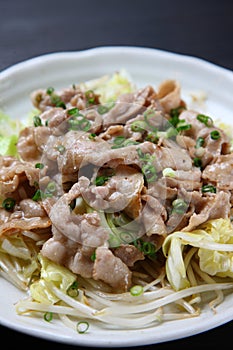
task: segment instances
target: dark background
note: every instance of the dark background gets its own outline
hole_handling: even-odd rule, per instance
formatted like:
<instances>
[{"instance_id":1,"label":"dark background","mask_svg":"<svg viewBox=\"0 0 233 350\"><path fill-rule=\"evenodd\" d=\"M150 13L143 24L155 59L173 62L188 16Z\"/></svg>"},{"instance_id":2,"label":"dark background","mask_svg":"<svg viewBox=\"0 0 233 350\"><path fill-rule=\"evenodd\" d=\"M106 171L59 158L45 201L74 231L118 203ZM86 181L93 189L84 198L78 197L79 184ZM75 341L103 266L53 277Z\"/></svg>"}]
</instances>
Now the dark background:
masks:
<instances>
[{"instance_id":1,"label":"dark background","mask_svg":"<svg viewBox=\"0 0 233 350\"><path fill-rule=\"evenodd\" d=\"M203 0L186 1L182 0L144 0L140 1L126 0L103 0L99 1L89 0L36 0L0 0L0 71L18 62L46 53L61 51L75 51L99 46L116 45L138 46L155 48L198 57L231 70L233 69L233 0L221 0L217 1ZM220 342L225 347L232 343L231 336L233 321L206 332L183 339L143 347L138 345L137 350L157 348L161 350L178 348L183 349L196 349L200 346L211 348ZM43 349L72 350L73 346L40 339L20 333L4 327L0 326L1 343L5 343L8 347L15 344L26 349L33 346L38 346ZM0 285L0 294L4 292ZM1 311L1 297L0 299L0 313Z\"/></svg>"}]
</instances>

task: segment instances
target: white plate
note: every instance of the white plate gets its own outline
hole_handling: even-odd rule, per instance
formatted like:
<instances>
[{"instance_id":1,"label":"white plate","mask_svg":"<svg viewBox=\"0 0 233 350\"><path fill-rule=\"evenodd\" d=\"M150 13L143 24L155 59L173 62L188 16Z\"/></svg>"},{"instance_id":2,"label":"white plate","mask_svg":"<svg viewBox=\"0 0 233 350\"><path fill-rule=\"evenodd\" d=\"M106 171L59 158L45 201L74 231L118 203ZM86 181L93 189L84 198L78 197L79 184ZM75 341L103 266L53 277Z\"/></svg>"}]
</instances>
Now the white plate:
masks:
<instances>
[{"instance_id":1,"label":"white plate","mask_svg":"<svg viewBox=\"0 0 233 350\"><path fill-rule=\"evenodd\" d=\"M155 87L162 81L168 78L176 79L181 83L183 99L191 104L193 94L200 97L205 93L207 98L204 104L200 104L198 108L208 113L215 119L219 119L233 125L233 102L232 98L233 84L233 73L227 69L216 66L200 59L154 49L134 47L118 47L101 47L78 52L63 52L44 55L15 65L0 73L0 108L13 118L25 118L32 109L29 97L30 92L35 89L51 86L58 88L64 87L122 69L126 69L139 87L149 83ZM14 309L14 303L26 296L0 277L1 292L0 307L0 323L10 328L45 339L68 344L99 347L125 347L154 344L179 339L200 333L214 328L232 320L233 316L233 296L228 296L218 308L215 315L207 306L200 316L192 319L165 322L155 327L141 330L125 331L107 330L91 326L86 334L77 334L58 322L47 323L39 318L32 318L25 316L17 316Z\"/></svg>"}]
</instances>

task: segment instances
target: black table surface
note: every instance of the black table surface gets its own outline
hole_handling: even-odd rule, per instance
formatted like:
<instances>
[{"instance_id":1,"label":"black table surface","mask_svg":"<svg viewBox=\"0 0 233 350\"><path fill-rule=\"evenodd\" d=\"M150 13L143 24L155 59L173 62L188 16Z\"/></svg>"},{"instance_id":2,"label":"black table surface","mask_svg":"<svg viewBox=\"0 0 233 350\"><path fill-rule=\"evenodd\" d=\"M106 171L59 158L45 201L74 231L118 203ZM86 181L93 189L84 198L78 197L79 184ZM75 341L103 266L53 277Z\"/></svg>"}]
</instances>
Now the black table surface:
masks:
<instances>
[{"instance_id":1,"label":"black table surface","mask_svg":"<svg viewBox=\"0 0 233 350\"><path fill-rule=\"evenodd\" d=\"M127 0L112 1L108 0L95 1L73 0L36 0L0 0L0 71L16 63L42 54L61 51L76 51L95 47L121 45L147 47L160 49L177 53L185 54L201 58L230 70L233 70L233 0L222 0L218 1L204 0L187 1L183 0L143 0L139 1ZM163 343L134 347L136 349L174 349L178 347L182 349L195 349L199 346L210 348L220 342L224 346L228 346L231 341L232 320L215 328L189 337ZM10 328L0 325L1 344L5 343L8 347L15 344L25 348L35 346L40 346L45 349L70 350L75 346L43 339L21 333ZM0 280L0 293L5 293L1 288ZM0 314L1 312L1 297L0 299Z\"/></svg>"}]
</instances>

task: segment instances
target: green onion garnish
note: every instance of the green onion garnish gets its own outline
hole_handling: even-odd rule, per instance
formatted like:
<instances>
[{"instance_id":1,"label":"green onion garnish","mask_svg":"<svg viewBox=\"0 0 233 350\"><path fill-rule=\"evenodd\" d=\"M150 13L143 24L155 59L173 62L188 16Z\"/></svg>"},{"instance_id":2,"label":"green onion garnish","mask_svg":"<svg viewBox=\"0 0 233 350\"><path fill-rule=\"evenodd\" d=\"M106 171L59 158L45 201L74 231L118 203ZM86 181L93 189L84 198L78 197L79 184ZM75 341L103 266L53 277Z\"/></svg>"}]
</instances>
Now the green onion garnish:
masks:
<instances>
[{"instance_id":1,"label":"green onion garnish","mask_svg":"<svg viewBox=\"0 0 233 350\"><path fill-rule=\"evenodd\" d=\"M138 296L142 295L144 290L142 286L140 285L134 285L132 288L131 286L130 293L132 296Z\"/></svg>"},{"instance_id":2,"label":"green onion garnish","mask_svg":"<svg viewBox=\"0 0 233 350\"><path fill-rule=\"evenodd\" d=\"M212 126L213 125L213 121L212 118L203 114L199 114L196 116L197 120L198 120L202 123L206 125L208 127Z\"/></svg>"},{"instance_id":3,"label":"green onion garnish","mask_svg":"<svg viewBox=\"0 0 233 350\"><path fill-rule=\"evenodd\" d=\"M142 246L142 252L146 255L150 256L154 255L156 251L155 249L155 245L153 243L145 241L143 241Z\"/></svg>"},{"instance_id":4,"label":"green onion garnish","mask_svg":"<svg viewBox=\"0 0 233 350\"><path fill-rule=\"evenodd\" d=\"M202 160L200 158L196 157L193 159L194 166L196 167L200 167L201 169L202 165Z\"/></svg>"},{"instance_id":5,"label":"green onion garnish","mask_svg":"<svg viewBox=\"0 0 233 350\"><path fill-rule=\"evenodd\" d=\"M217 130L213 130L210 134L211 139L216 140L218 140L221 136L219 131Z\"/></svg>"},{"instance_id":6,"label":"green onion garnish","mask_svg":"<svg viewBox=\"0 0 233 350\"><path fill-rule=\"evenodd\" d=\"M34 116L33 118L33 122L35 127L42 126L42 122L40 117L38 116Z\"/></svg>"},{"instance_id":7,"label":"green onion garnish","mask_svg":"<svg viewBox=\"0 0 233 350\"><path fill-rule=\"evenodd\" d=\"M95 250L91 256L91 261L93 261L93 263L96 259L96 253Z\"/></svg>"},{"instance_id":8,"label":"green onion garnish","mask_svg":"<svg viewBox=\"0 0 233 350\"><path fill-rule=\"evenodd\" d=\"M71 297L73 297L73 298L78 296L79 293L78 288L78 282L76 281L74 281L67 289L66 293Z\"/></svg>"},{"instance_id":9,"label":"green onion garnish","mask_svg":"<svg viewBox=\"0 0 233 350\"><path fill-rule=\"evenodd\" d=\"M51 103L55 105L56 107L60 107L64 109L66 109L66 105L65 104L58 95L57 95L53 92L55 91L54 88L50 87L47 89L47 93L50 97Z\"/></svg>"},{"instance_id":10,"label":"green onion garnish","mask_svg":"<svg viewBox=\"0 0 233 350\"><path fill-rule=\"evenodd\" d=\"M176 129L178 132L183 131L185 131L191 129L192 125L191 124L187 124L183 122L179 123L178 122Z\"/></svg>"},{"instance_id":11,"label":"green onion garnish","mask_svg":"<svg viewBox=\"0 0 233 350\"><path fill-rule=\"evenodd\" d=\"M169 121L175 128L177 125L180 121L179 116L182 111L186 109L185 108L184 106L179 106L179 107L171 109L170 113L171 119L170 117Z\"/></svg>"},{"instance_id":12,"label":"green onion garnish","mask_svg":"<svg viewBox=\"0 0 233 350\"><path fill-rule=\"evenodd\" d=\"M175 173L176 174L174 170L171 168L164 168L162 172L162 175L165 177L175 177Z\"/></svg>"},{"instance_id":13,"label":"green onion garnish","mask_svg":"<svg viewBox=\"0 0 233 350\"><path fill-rule=\"evenodd\" d=\"M95 96L93 90L89 90L85 92L85 96L87 99L87 104L89 105L94 104L95 100Z\"/></svg>"},{"instance_id":14,"label":"green onion garnish","mask_svg":"<svg viewBox=\"0 0 233 350\"><path fill-rule=\"evenodd\" d=\"M123 136L118 136L114 138L113 145L111 148L114 149L125 147L127 146L139 144L139 142L133 140L127 139Z\"/></svg>"},{"instance_id":15,"label":"green onion garnish","mask_svg":"<svg viewBox=\"0 0 233 350\"><path fill-rule=\"evenodd\" d=\"M131 130L134 132L144 132L146 129L147 125L144 121L140 120L136 121L134 121L131 125Z\"/></svg>"},{"instance_id":16,"label":"green onion garnish","mask_svg":"<svg viewBox=\"0 0 233 350\"><path fill-rule=\"evenodd\" d=\"M107 176L103 175L101 176L97 176L94 182L95 185L98 186L102 186L105 182L109 180L110 176Z\"/></svg>"},{"instance_id":17,"label":"green onion garnish","mask_svg":"<svg viewBox=\"0 0 233 350\"><path fill-rule=\"evenodd\" d=\"M4 198L2 205L2 206L5 210L10 211L14 208L16 202L14 198L9 197L5 199Z\"/></svg>"},{"instance_id":18,"label":"green onion garnish","mask_svg":"<svg viewBox=\"0 0 233 350\"><path fill-rule=\"evenodd\" d=\"M51 312L46 312L44 315L44 320L47 322L51 322L53 318L53 313Z\"/></svg>"},{"instance_id":19,"label":"green onion garnish","mask_svg":"<svg viewBox=\"0 0 233 350\"><path fill-rule=\"evenodd\" d=\"M80 114L78 115L80 116L76 116L76 115L68 121L69 125L69 130L73 130L78 131L78 130L87 131L89 130L91 126L91 122L86 118ZM75 118L78 117L80 118Z\"/></svg>"},{"instance_id":20,"label":"green onion garnish","mask_svg":"<svg viewBox=\"0 0 233 350\"><path fill-rule=\"evenodd\" d=\"M66 106L64 102L63 101L59 101L56 103L56 107L60 107L61 108L66 109Z\"/></svg>"},{"instance_id":21,"label":"green onion garnish","mask_svg":"<svg viewBox=\"0 0 233 350\"><path fill-rule=\"evenodd\" d=\"M88 137L90 140L94 140L97 135L95 133L91 133Z\"/></svg>"},{"instance_id":22,"label":"green onion garnish","mask_svg":"<svg viewBox=\"0 0 233 350\"><path fill-rule=\"evenodd\" d=\"M150 257L154 257L156 252L156 248L154 244L150 242L144 241L142 239L138 239L134 241L133 242L134 246L142 252L145 254L143 255L148 255Z\"/></svg>"},{"instance_id":23,"label":"green onion garnish","mask_svg":"<svg viewBox=\"0 0 233 350\"><path fill-rule=\"evenodd\" d=\"M203 146L205 141L203 137L198 137L196 141L195 149L196 148L198 148Z\"/></svg>"},{"instance_id":24,"label":"green onion garnish","mask_svg":"<svg viewBox=\"0 0 233 350\"><path fill-rule=\"evenodd\" d=\"M54 88L52 87L48 87L46 91L47 94L50 95L54 92Z\"/></svg>"},{"instance_id":25,"label":"green onion garnish","mask_svg":"<svg viewBox=\"0 0 233 350\"><path fill-rule=\"evenodd\" d=\"M77 323L76 328L78 333L82 334L86 333L89 327L89 323L86 321L81 321Z\"/></svg>"},{"instance_id":26,"label":"green onion garnish","mask_svg":"<svg viewBox=\"0 0 233 350\"><path fill-rule=\"evenodd\" d=\"M173 210L172 208L172 213L182 214L187 210L188 206L188 204L182 199L179 198L175 200L172 202Z\"/></svg>"},{"instance_id":27,"label":"green onion garnish","mask_svg":"<svg viewBox=\"0 0 233 350\"><path fill-rule=\"evenodd\" d=\"M55 182L49 182L46 188L46 193L48 191L50 193L54 193L56 190L56 186Z\"/></svg>"},{"instance_id":28,"label":"green onion garnish","mask_svg":"<svg viewBox=\"0 0 233 350\"><path fill-rule=\"evenodd\" d=\"M205 193L207 192L216 193L216 187L215 187L212 185L204 185L202 188L202 192Z\"/></svg>"},{"instance_id":29,"label":"green onion garnish","mask_svg":"<svg viewBox=\"0 0 233 350\"><path fill-rule=\"evenodd\" d=\"M42 163L36 163L35 166L35 168L43 169L44 168L44 164Z\"/></svg>"},{"instance_id":30,"label":"green onion garnish","mask_svg":"<svg viewBox=\"0 0 233 350\"><path fill-rule=\"evenodd\" d=\"M157 178L157 173L155 167L150 163L146 164L145 163L142 167L142 172L146 179L148 183L155 181Z\"/></svg>"},{"instance_id":31,"label":"green onion garnish","mask_svg":"<svg viewBox=\"0 0 233 350\"><path fill-rule=\"evenodd\" d=\"M38 189L35 193L32 198L32 200L37 201L41 200L43 196L43 192L42 191Z\"/></svg>"},{"instance_id":32,"label":"green onion garnish","mask_svg":"<svg viewBox=\"0 0 233 350\"><path fill-rule=\"evenodd\" d=\"M79 113L79 109L75 107L73 108L68 110L67 113L68 115L72 116L76 116L81 115Z\"/></svg>"}]
</instances>

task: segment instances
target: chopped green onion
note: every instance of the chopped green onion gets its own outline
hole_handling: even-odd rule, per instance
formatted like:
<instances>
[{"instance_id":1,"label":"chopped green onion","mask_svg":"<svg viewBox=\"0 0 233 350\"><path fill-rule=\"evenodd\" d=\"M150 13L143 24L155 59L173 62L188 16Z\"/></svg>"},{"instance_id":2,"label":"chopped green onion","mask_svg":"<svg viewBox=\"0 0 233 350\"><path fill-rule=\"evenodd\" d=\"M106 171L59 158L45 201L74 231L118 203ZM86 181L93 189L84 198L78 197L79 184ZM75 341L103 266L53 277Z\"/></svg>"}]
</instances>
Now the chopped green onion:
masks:
<instances>
[{"instance_id":1,"label":"chopped green onion","mask_svg":"<svg viewBox=\"0 0 233 350\"><path fill-rule=\"evenodd\" d=\"M164 133L164 136L163 137L167 138L171 138L175 136L177 136L178 131L177 129L173 127L169 127ZM162 134L163 132L158 133L162 136Z\"/></svg>"},{"instance_id":2,"label":"chopped green onion","mask_svg":"<svg viewBox=\"0 0 233 350\"><path fill-rule=\"evenodd\" d=\"M119 136L115 137L115 138L113 142L113 146L110 148L115 149L125 147L127 146L139 144L139 142L129 139L127 139L123 136Z\"/></svg>"},{"instance_id":3,"label":"chopped green onion","mask_svg":"<svg viewBox=\"0 0 233 350\"><path fill-rule=\"evenodd\" d=\"M53 90L50 95L49 93L50 97L51 103L55 105L56 107L60 107L64 109L66 109L66 105L65 104L58 95L55 94Z\"/></svg>"},{"instance_id":4,"label":"chopped green onion","mask_svg":"<svg viewBox=\"0 0 233 350\"><path fill-rule=\"evenodd\" d=\"M210 134L211 139L216 140L218 140L221 136L219 131L217 130L213 130Z\"/></svg>"},{"instance_id":5,"label":"chopped green onion","mask_svg":"<svg viewBox=\"0 0 233 350\"><path fill-rule=\"evenodd\" d=\"M151 257L155 256L156 250L155 246L154 244L150 242L144 241L142 239L138 239L134 241L133 242L134 246L146 255L150 256Z\"/></svg>"},{"instance_id":6,"label":"chopped green onion","mask_svg":"<svg viewBox=\"0 0 233 350\"><path fill-rule=\"evenodd\" d=\"M42 193L42 191L38 189L35 193L32 198L32 200L37 201L41 200L43 196Z\"/></svg>"},{"instance_id":7,"label":"chopped green onion","mask_svg":"<svg viewBox=\"0 0 233 350\"><path fill-rule=\"evenodd\" d=\"M196 167L200 167L201 169L202 165L202 160L200 158L196 157L193 159L194 166Z\"/></svg>"},{"instance_id":8,"label":"chopped green onion","mask_svg":"<svg viewBox=\"0 0 233 350\"><path fill-rule=\"evenodd\" d=\"M98 186L102 186L105 182L109 180L110 176L107 176L103 175L101 176L97 176L94 182L95 185Z\"/></svg>"},{"instance_id":9,"label":"chopped green onion","mask_svg":"<svg viewBox=\"0 0 233 350\"><path fill-rule=\"evenodd\" d=\"M44 164L42 163L36 163L35 166L35 168L43 169L44 168Z\"/></svg>"},{"instance_id":10,"label":"chopped green onion","mask_svg":"<svg viewBox=\"0 0 233 350\"><path fill-rule=\"evenodd\" d=\"M5 199L4 198L2 205L2 206L5 210L10 211L14 208L16 202L14 198L9 197Z\"/></svg>"},{"instance_id":11,"label":"chopped green onion","mask_svg":"<svg viewBox=\"0 0 233 350\"><path fill-rule=\"evenodd\" d=\"M162 173L164 177L175 177L175 173L176 174L174 170L171 168L166 168L164 169L163 169Z\"/></svg>"},{"instance_id":12,"label":"chopped green onion","mask_svg":"<svg viewBox=\"0 0 233 350\"><path fill-rule=\"evenodd\" d=\"M78 333L82 334L86 333L89 327L89 323L86 321L80 321L79 323L78 321L76 328Z\"/></svg>"},{"instance_id":13,"label":"chopped green onion","mask_svg":"<svg viewBox=\"0 0 233 350\"><path fill-rule=\"evenodd\" d=\"M148 182L152 182L157 179L157 173L155 167L151 164L149 163L142 166L142 172L145 177L147 181Z\"/></svg>"},{"instance_id":14,"label":"chopped green onion","mask_svg":"<svg viewBox=\"0 0 233 350\"><path fill-rule=\"evenodd\" d=\"M153 243L145 241L143 241L142 246L142 252L146 255L150 256L154 255L156 251L155 249L155 245Z\"/></svg>"},{"instance_id":15,"label":"chopped green onion","mask_svg":"<svg viewBox=\"0 0 233 350\"><path fill-rule=\"evenodd\" d=\"M202 192L205 193L207 192L216 193L216 187L215 187L212 185L204 185L202 188Z\"/></svg>"},{"instance_id":16,"label":"chopped green onion","mask_svg":"<svg viewBox=\"0 0 233 350\"><path fill-rule=\"evenodd\" d=\"M138 296L142 295L144 290L142 286L140 285L134 285L134 286L130 288L130 294L133 296Z\"/></svg>"},{"instance_id":17,"label":"chopped green onion","mask_svg":"<svg viewBox=\"0 0 233 350\"><path fill-rule=\"evenodd\" d=\"M95 100L95 96L93 90L89 90L85 92L85 96L87 99L88 105L93 104L94 104Z\"/></svg>"},{"instance_id":18,"label":"chopped green onion","mask_svg":"<svg viewBox=\"0 0 233 350\"><path fill-rule=\"evenodd\" d=\"M48 191L50 193L54 193L56 190L56 186L55 182L49 182L47 186L46 191Z\"/></svg>"},{"instance_id":19,"label":"chopped green onion","mask_svg":"<svg viewBox=\"0 0 233 350\"><path fill-rule=\"evenodd\" d=\"M123 136L117 136L116 138L115 136L114 143L116 145L121 145L123 143L125 143L123 142L127 139Z\"/></svg>"},{"instance_id":20,"label":"chopped green onion","mask_svg":"<svg viewBox=\"0 0 233 350\"><path fill-rule=\"evenodd\" d=\"M88 137L90 140L94 140L97 135L95 133L91 133Z\"/></svg>"},{"instance_id":21,"label":"chopped green onion","mask_svg":"<svg viewBox=\"0 0 233 350\"><path fill-rule=\"evenodd\" d=\"M170 112L171 119L169 121L175 128L180 121L179 116L182 111L186 109L185 108L184 106L179 106L179 107L171 109Z\"/></svg>"},{"instance_id":22,"label":"chopped green onion","mask_svg":"<svg viewBox=\"0 0 233 350\"><path fill-rule=\"evenodd\" d=\"M91 256L91 261L93 261L93 263L96 259L96 253L95 250Z\"/></svg>"},{"instance_id":23,"label":"chopped green onion","mask_svg":"<svg viewBox=\"0 0 233 350\"><path fill-rule=\"evenodd\" d=\"M188 206L188 204L182 199L179 198L175 200L172 202L173 210L172 208L172 213L182 214L187 210Z\"/></svg>"},{"instance_id":24,"label":"chopped green onion","mask_svg":"<svg viewBox=\"0 0 233 350\"><path fill-rule=\"evenodd\" d=\"M52 87L48 87L46 91L47 94L50 95L54 92L54 88Z\"/></svg>"},{"instance_id":25,"label":"chopped green onion","mask_svg":"<svg viewBox=\"0 0 233 350\"><path fill-rule=\"evenodd\" d=\"M75 281L67 288L66 292L68 296L69 294L69 296L75 298L73 297L77 297L79 293L78 287L78 283L79 282Z\"/></svg>"},{"instance_id":26,"label":"chopped green onion","mask_svg":"<svg viewBox=\"0 0 233 350\"><path fill-rule=\"evenodd\" d=\"M192 125L191 124L187 124L183 122L179 123L178 123L176 127L176 129L178 132L183 131L185 131L191 129Z\"/></svg>"},{"instance_id":27,"label":"chopped green onion","mask_svg":"<svg viewBox=\"0 0 233 350\"><path fill-rule=\"evenodd\" d=\"M47 322L51 322L53 318L53 313L51 312L46 312L44 315L44 320Z\"/></svg>"},{"instance_id":28,"label":"chopped green onion","mask_svg":"<svg viewBox=\"0 0 233 350\"><path fill-rule=\"evenodd\" d=\"M203 137L198 137L196 141L196 143L195 148L199 148L203 146L205 141Z\"/></svg>"},{"instance_id":29,"label":"chopped green onion","mask_svg":"<svg viewBox=\"0 0 233 350\"><path fill-rule=\"evenodd\" d=\"M131 125L131 130L134 132L142 132L146 130L146 123L144 121L138 120L139 121L134 121Z\"/></svg>"},{"instance_id":30,"label":"chopped green onion","mask_svg":"<svg viewBox=\"0 0 233 350\"><path fill-rule=\"evenodd\" d=\"M33 122L35 127L42 126L42 122L40 117L38 116L34 116L33 118Z\"/></svg>"},{"instance_id":31,"label":"chopped green onion","mask_svg":"<svg viewBox=\"0 0 233 350\"><path fill-rule=\"evenodd\" d=\"M198 114L196 118L202 123L204 124L208 127L212 126L213 125L213 121L212 118L203 114Z\"/></svg>"},{"instance_id":32,"label":"chopped green onion","mask_svg":"<svg viewBox=\"0 0 233 350\"><path fill-rule=\"evenodd\" d=\"M81 115L79 113L79 109L76 107L73 108L68 110L67 113L68 115L72 116L76 116Z\"/></svg>"},{"instance_id":33,"label":"chopped green onion","mask_svg":"<svg viewBox=\"0 0 233 350\"><path fill-rule=\"evenodd\" d=\"M87 131L89 130L91 126L91 123L88 119L81 115L78 116L83 118L77 118L73 119L73 118L68 121L69 125L70 125L69 130L78 130ZM76 118L76 115L75 116Z\"/></svg>"}]
</instances>

